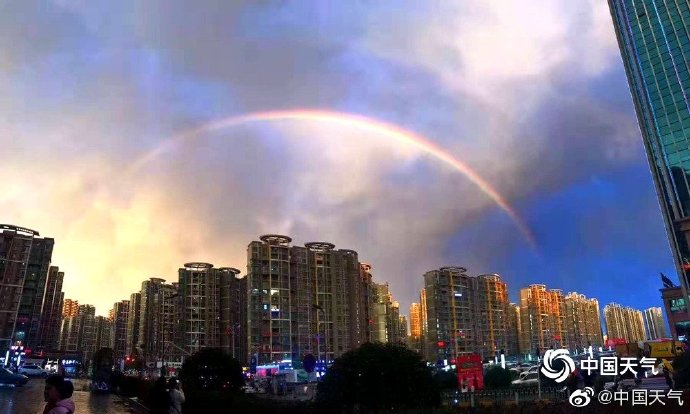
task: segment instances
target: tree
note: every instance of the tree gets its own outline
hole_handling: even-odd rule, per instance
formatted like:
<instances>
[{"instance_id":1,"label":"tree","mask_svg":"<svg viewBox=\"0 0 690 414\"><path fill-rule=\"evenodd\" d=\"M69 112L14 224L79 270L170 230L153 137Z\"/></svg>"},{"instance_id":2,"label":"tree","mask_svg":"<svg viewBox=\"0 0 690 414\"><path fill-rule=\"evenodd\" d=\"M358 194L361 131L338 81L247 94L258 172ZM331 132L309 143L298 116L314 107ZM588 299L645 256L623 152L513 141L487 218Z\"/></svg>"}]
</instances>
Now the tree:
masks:
<instances>
[{"instance_id":1,"label":"tree","mask_svg":"<svg viewBox=\"0 0 690 414\"><path fill-rule=\"evenodd\" d=\"M203 413L232 412L233 399L240 394L239 390L244 384L241 365L236 359L219 349L202 349L185 360L180 373L180 378L186 399L184 412Z\"/></svg>"},{"instance_id":2,"label":"tree","mask_svg":"<svg viewBox=\"0 0 690 414\"><path fill-rule=\"evenodd\" d=\"M185 387L208 390L237 390L244 385L244 379L242 375L242 368L238 361L226 353L219 349L203 349L186 359L181 369L180 378Z\"/></svg>"},{"instance_id":3,"label":"tree","mask_svg":"<svg viewBox=\"0 0 690 414\"><path fill-rule=\"evenodd\" d=\"M484 385L488 388L505 388L511 386L512 376L510 371L499 366L494 366L488 370L484 376Z\"/></svg>"},{"instance_id":4,"label":"tree","mask_svg":"<svg viewBox=\"0 0 690 414\"><path fill-rule=\"evenodd\" d=\"M436 388L430 371L417 353L402 346L390 344L367 343L335 360L318 386L317 402L325 412L332 412L357 406L363 411L375 412L424 407L437 407L440 402L439 392Z\"/></svg>"},{"instance_id":5,"label":"tree","mask_svg":"<svg viewBox=\"0 0 690 414\"><path fill-rule=\"evenodd\" d=\"M458 374L453 371L444 371L440 370L433 375L436 386L439 390L458 390Z\"/></svg>"}]
</instances>

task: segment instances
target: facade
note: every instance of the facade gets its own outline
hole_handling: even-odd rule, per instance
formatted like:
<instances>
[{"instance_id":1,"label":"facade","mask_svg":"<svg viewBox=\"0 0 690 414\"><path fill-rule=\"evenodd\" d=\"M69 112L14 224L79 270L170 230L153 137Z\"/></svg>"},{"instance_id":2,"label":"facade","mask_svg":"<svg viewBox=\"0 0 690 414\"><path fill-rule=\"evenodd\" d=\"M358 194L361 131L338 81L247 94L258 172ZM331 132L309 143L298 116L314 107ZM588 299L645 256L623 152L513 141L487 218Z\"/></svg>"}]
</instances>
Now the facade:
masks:
<instances>
[{"instance_id":1,"label":"facade","mask_svg":"<svg viewBox=\"0 0 690 414\"><path fill-rule=\"evenodd\" d=\"M130 304L128 300L124 300L114 303L112 311L112 342L113 354L116 361L124 359L127 354L127 323L129 311L129 306Z\"/></svg>"},{"instance_id":2,"label":"facade","mask_svg":"<svg viewBox=\"0 0 690 414\"><path fill-rule=\"evenodd\" d=\"M425 338L425 356L427 361L434 362L453 359L458 355L476 352L477 337L475 321L475 304L472 278L466 274L467 269L460 267L445 267L427 272L424 276L424 286L427 322L427 330Z\"/></svg>"},{"instance_id":3,"label":"facade","mask_svg":"<svg viewBox=\"0 0 690 414\"><path fill-rule=\"evenodd\" d=\"M672 337L684 341L688 339L688 334L690 331L690 313L687 306L688 302L684 296L681 287L670 287L668 288L661 289L662 297L669 322Z\"/></svg>"},{"instance_id":4,"label":"facade","mask_svg":"<svg viewBox=\"0 0 690 414\"><path fill-rule=\"evenodd\" d=\"M43 350L55 350L59 349L60 332L62 323L63 297L62 286L64 279L64 272L60 272L58 267L52 265L49 269L48 274L43 302L43 310L41 316L41 320L39 340Z\"/></svg>"},{"instance_id":5,"label":"facade","mask_svg":"<svg viewBox=\"0 0 690 414\"><path fill-rule=\"evenodd\" d=\"M51 262L54 243L54 239L34 237L32 244L23 284L22 294L17 316L14 341L31 349L44 348L40 342L40 325L49 267Z\"/></svg>"},{"instance_id":6,"label":"facade","mask_svg":"<svg viewBox=\"0 0 690 414\"><path fill-rule=\"evenodd\" d=\"M573 350L580 350L590 346L598 347L603 345L603 336L601 328L600 309L597 299L588 299L583 295L571 291L564 299L565 303L565 340L563 344L566 348Z\"/></svg>"},{"instance_id":7,"label":"facade","mask_svg":"<svg viewBox=\"0 0 690 414\"><path fill-rule=\"evenodd\" d=\"M181 329L178 334L178 342L188 355L196 352L204 348L218 348L221 344L220 338L221 334L221 321L220 317L221 305L220 272L209 263L195 262L185 263L183 268L179 268L178 302L180 317L179 321Z\"/></svg>"},{"instance_id":8,"label":"facade","mask_svg":"<svg viewBox=\"0 0 690 414\"><path fill-rule=\"evenodd\" d=\"M473 279L475 310L476 337L477 345L476 351L484 358L490 359L502 352L506 353L508 348L507 321L507 308L509 304L507 286L496 273L495 274L480 275Z\"/></svg>"},{"instance_id":9,"label":"facade","mask_svg":"<svg viewBox=\"0 0 690 414\"><path fill-rule=\"evenodd\" d=\"M605 306L604 311L608 340L619 339L623 339L629 342L645 341L645 335L642 312L629 307L624 307L618 304L612 303Z\"/></svg>"},{"instance_id":10,"label":"facade","mask_svg":"<svg viewBox=\"0 0 690 414\"><path fill-rule=\"evenodd\" d=\"M100 316L96 316L94 321L95 329L95 349L96 351L102 348L110 348L112 345L112 321L106 317Z\"/></svg>"},{"instance_id":11,"label":"facade","mask_svg":"<svg viewBox=\"0 0 690 414\"><path fill-rule=\"evenodd\" d=\"M176 285L166 283L165 279L159 278L151 278L142 283L140 295L141 297L139 325L139 342L144 345L143 356L147 361L154 361L165 356L176 356L178 351L172 344L175 338L177 323L176 305L178 297Z\"/></svg>"},{"instance_id":12,"label":"facade","mask_svg":"<svg viewBox=\"0 0 690 414\"><path fill-rule=\"evenodd\" d=\"M656 189L684 298L688 299L688 276L690 252L690 103L688 96L690 92L690 33L687 29L690 16L690 3L682 1L608 0L633 101ZM686 326L688 321L679 321L681 327ZM681 336L686 334L671 329Z\"/></svg>"},{"instance_id":13,"label":"facade","mask_svg":"<svg viewBox=\"0 0 690 414\"><path fill-rule=\"evenodd\" d=\"M366 340L367 333L361 318L367 314L362 303L366 295L366 275L359 263L357 252L350 250L336 250L333 244L325 242L306 243L304 247L291 245L292 239L282 235L266 235L248 245L247 289L248 349L249 353L256 356L259 364L288 360L299 361L307 354L313 354L317 359L332 360Z\"/></svg>"},{"instance_id":14,"label":"facade","mask_svg":"<svg viewBox=\"0 0 690 414\"><path fill-rule=\"evenodd\" d=\"M13 343L15 335L15 326L17 319L27 267L29 261L33 239L40 234L36 231L11 225L0 224L0 352L4 353Z\"/></svg>"},{"instance_id":15,"label":"facade","mask_svg":"<svg viewBox=\"0 0 690 414\"><path fill-rule=\"evenodd\" d=\"M420 342L420 352L425 359L428 355L427 345L428 331L428 315L427 308L426 291L424 287L420 291L420 307L422 326L422 334Z\"/></svg>"},{"instance_id":16,"label":"facade","mask_svg":"<svg viewBox=\"0 0 690 414\"><path fill-rule=\"evenodd\" d=\"M62 326L60 336L60 348L61 352L77 355L84 366L87 367L96 349L96 337L95 308L91 305L78 305L76 313L72 312L62 319Z\"/></svg>"},{"instance_id":17,"label":"facade","mask_svg":"<svg viewBox=\"0 0 690 414\"><path fill-rule=\"evenodd\" d=\"M79 352L81 360L87 370L90 365L96 350L96 338L95 307L91 305L80 305L78 319L79 317L79 327L77 351Z\"/></svg>"},{"instance_id":18,"label":"facade","mask_svg":"<svg viewBox=\"0 0 690 414\"><path fill-rule=\"evenodd\" d=\"M422 320L421 303L411 303L409 310L409 324L410 328L408 345L410 349L414 350L421 354L422 350L421 348L422 334Z\"/></svg>"},{"instance_id":19,"label":"facade","mask_svg":"<svg viewBox=\"0 0 690 414\"><path fill-rule=\"evenodd\" d=\"M64 317L73 316L77 316L79 308L79 306L78 301L69 299L64 299L63 303L62 316Z\"/></svg>"},{"instance_id":20,"label":"facade","mask_svg":"<svg viewBox=\"0 0 690 414\"><path fill-rule=\"evenodd\" d=\"M506 309L506 354L510 356L517 356L529 351L522 351L520 347L521 328L520 305L513 303L509 303Z\"/></svg>"},{"instance_id":21,"label":"facade","mask_svg":"<svg viewBox=\"0 0 690 414\"><path fill-rule=\"evenodd\" d=\"M241 364L246 365L249 363L249 355L247 349L247 282L246 277L241 277L238 269L226 267L218 269L220 273L220 289L221 295L220 310L221 328L222 332L221 337L221 349L240 361Z\"/></svg>"},{"instance_id":22,"label":"facade","mask_svg":"<svg viewBox=\"0 0 690 414\"><path fill-rule=\"evenodd\" d=\"M359 279L356 285L356 290L352 293L356 301L356 315L353 319L353 323L356 323L359 327L356 333L356 337L359 342L353 345L353 349L364 343L373 342L374 329L374 317L372 304L374 295L374 285L371 265L364 263L359 263L360 270Z\"/></svg>"},{"instance_id":23,"label":"facade","mask_svg":"<svg viewBox=\"0 0 690 414\"><path fill-rule=\"evenodd\" d=\"M662 313L662 309L659 307L653 307L644 310L643 314L645 334L646 340L652 340L669 337L668 335Z\"/></svg>"},{"instance_id":24,"label":"facade","mask_svg":"<svg viewBox=\"0 0 690 414\"><path fill-rule=\"evenodd\" d=\"M520 290L520 321L521 325L520 340L520 348L523 353L535 355L543 355L545 349L558 348L563 347L566 334L565 325L565 301L562 292L556 289L548 290L545 285L535 284Z\"/></svg>"},{"instance_id":25,"label":"facade","mask_svg":"<svg viewBox=\"0 0 690 414\"><path fill-rule=\"evenodd\" d=\"M127 354L131 354L140 355L142 351L140 347L141 343L139 339L139 329L141 305L141 293L136 293L130 294L129 309L127 317Z\"/></svg>"}]
</instances>

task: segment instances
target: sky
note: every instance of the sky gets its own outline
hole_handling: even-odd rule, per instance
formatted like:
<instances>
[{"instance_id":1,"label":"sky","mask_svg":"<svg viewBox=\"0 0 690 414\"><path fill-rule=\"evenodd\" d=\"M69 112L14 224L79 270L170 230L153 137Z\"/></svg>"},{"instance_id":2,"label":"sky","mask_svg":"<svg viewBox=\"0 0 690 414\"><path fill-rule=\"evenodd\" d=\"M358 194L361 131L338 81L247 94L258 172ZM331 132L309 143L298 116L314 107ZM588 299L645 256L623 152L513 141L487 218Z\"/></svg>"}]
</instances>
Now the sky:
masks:
<instances>
[{"instance_id":1,"label":"sky","mask_svg":"<svg viewBox=\"0 0 690 414\"><path fill-rule=\"evenodd\" d=\"M32 228L56 241L52 263L65 272L65 297L94 305L101 316L152 276L176 281L178 267L193 260L246 269L246 245L265 233L289 234L297 245L312 241L330 241L338 248L356 249L380 283L386 280L404 312L418 298L424 272L444 266L465 266L471 275L499 273L508 284L512 302L518 300L519 289L535 282L597 298L602 308L611 301L638 308L661 306L659 271L677 280L606 2L598 0L355 1L297 1L65 0L0 2L0 222ZM428 153L377 131L336 122L308 119L247 123L197 134L171 145L170 138L216 121L250 113L299 109L334 111L370 118L420 135L471 168L505 198L535 237L535 249L507 213L470 179ZM136 169L131 166L156 149L157 153Z\"/></svg>"}]
</instances>

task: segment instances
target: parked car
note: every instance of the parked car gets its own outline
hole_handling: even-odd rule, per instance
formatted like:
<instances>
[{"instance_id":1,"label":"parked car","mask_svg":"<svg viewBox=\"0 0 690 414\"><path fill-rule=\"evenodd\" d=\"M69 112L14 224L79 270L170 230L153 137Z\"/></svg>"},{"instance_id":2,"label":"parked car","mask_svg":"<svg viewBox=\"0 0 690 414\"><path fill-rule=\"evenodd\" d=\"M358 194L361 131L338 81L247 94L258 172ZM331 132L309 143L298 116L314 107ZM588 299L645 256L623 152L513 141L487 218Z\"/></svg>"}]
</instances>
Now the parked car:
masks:
<instances>
[{"instance_id":1,"label":"parked car","mask_svg":"<svg viewBox=\"0 0 690 414\"><path fill-rule=\"evenodd\" d=\"M25 364L19 368L18 373L31 377L36 376L46 377L48 375L47 371L43 369L39 366L34 364Z\"/></svg>"},{"instance_id":2,"label":"parked car","mask_svg":"<svg viewBox=\"0 0 690 414\"><path fill-rule=\"evenodd\" d=\"M20 386L26 385L29 379L26 375L16 374L5 368L0 368L0 384Z\"/></svg>"},{"instance_id":3,"label":"parked car","mask_svg":"<svg viewBox=\"0 0 690 414\"><path fill-rule=\"evenodd\" d=\"M519 387L534 386L538 385L539 378L539 374L536 372L532 373L528 373L527 375L522 376L518 379L512 381L511 385L515 387Z\"/></svg>"}]
</instances>

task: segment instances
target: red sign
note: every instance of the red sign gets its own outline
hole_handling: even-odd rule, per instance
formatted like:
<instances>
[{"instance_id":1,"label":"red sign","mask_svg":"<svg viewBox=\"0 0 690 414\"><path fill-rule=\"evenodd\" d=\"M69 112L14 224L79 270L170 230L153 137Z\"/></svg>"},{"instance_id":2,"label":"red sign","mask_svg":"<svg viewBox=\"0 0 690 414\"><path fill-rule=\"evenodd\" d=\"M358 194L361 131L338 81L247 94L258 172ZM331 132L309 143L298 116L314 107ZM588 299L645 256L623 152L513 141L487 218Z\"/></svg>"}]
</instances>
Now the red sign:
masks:
<instances>
[{"instance_id":1,"label":"red sign","mask_svg":"<svg viewBox=\"0 0 690 414\"><path fill-rule=\"evenodd\" d=\"M608 340L607 338L606 345L608 347L614 347L617 345L623 345L627 343L627 341L623 338L609 338Z\"/></svg>"},{"instance_id":2,"label":"red sign","mask_svg":"<svg viewBox=\"0 0 690 414\"><path fill-rule=\"evenodd\" d=\"M457 364L458 386L460 390L464 391L479 390L483 390L483 369L481 356L475 354L467 355L458 356L456 360Z\"/></svg>"},{"instance_id":3,"label":"red sign","mask_svg":"<svg viewBox=\"0 0 690 414\"><path fill-rule=\"evenodd\" d=\"M438 341L437 344L438 348L444 348L445 346L445 342L443 341Z\"/></svg>"}]
</instances>

